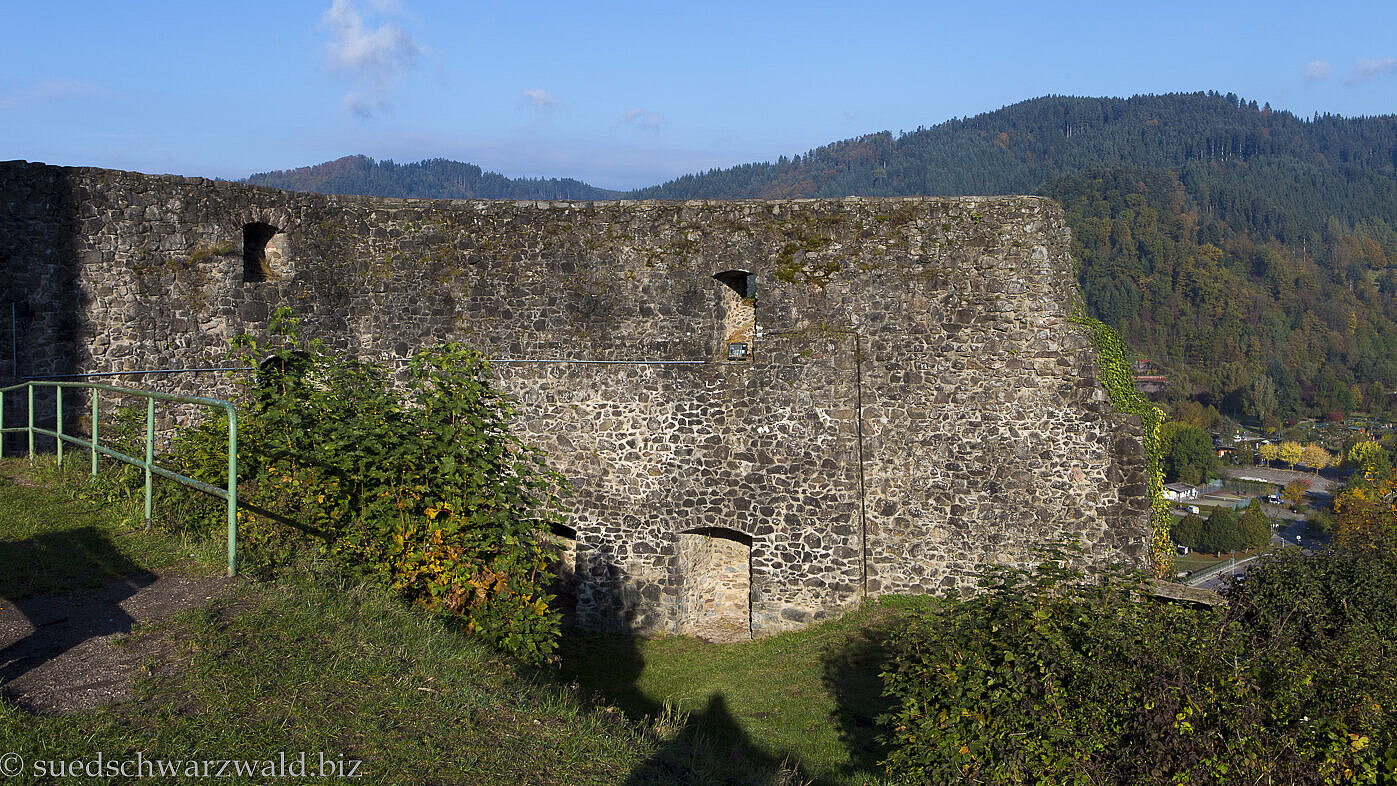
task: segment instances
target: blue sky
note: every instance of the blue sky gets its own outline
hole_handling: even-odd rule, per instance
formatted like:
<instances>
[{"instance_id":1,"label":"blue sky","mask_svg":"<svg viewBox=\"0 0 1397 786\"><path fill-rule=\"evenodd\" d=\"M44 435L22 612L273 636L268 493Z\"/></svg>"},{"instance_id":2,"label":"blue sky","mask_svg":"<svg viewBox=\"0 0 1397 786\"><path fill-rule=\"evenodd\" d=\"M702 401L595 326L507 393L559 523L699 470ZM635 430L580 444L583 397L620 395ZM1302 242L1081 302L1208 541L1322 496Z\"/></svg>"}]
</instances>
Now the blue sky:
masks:
<instances>
[{"instance_id":1,"label":"blue sky","mask_svg":"<svg viewBox=\"0 0 1397 786\"><path fill-rule=\"evenodd\" d=\"M437 156L468 161L507 175L574 177L599 186L626 188L652 184L686 173L795 153L867 132L911 130L1049 93L1124 96L1137 93L1218 90L1307 116L1315 112L1368 115L1397 113L1397 2L1198 2L1150 3L888 2L869 4L805 2L495 2L483 0L246 0L237 4L190 1L113 3L10 1L0 33L0 158L227 178L311 164L355 153L404 162Z\"/></svg>"}]
</instances>

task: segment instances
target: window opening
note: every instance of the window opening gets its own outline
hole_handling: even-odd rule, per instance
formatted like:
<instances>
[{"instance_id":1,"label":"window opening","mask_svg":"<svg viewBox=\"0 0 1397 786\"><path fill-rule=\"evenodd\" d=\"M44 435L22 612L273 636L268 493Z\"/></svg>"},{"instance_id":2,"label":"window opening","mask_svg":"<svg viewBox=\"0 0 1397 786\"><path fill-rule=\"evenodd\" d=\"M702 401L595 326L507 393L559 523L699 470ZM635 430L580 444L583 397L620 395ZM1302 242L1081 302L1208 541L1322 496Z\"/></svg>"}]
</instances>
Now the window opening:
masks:
<instances>
[{"instance_id":1,"label":"window opening","mask_svg":"<svg viewBox=\"0 0 1397 786\"><path fill-rule=\"evenodd\" d=\"M730 270L714 274L713 278L720 283L717 313L717 359L735 362L743 362L751 359L755 334L755 299L753 276L750 272L741 270Z\"/></svg>"},{"instance_id":2,"label":"window opening","mask_svg":"<svg viewBox=\"0 0 1397 786\"><path fill-rule=\"evenodd\" d=\"M243 226L243 278L244 282L259 282L280 278L280 266L282 254L281 244L273 241L281 230L271 225L260 222L253 222Z\"/></svg>"}]
</instances>

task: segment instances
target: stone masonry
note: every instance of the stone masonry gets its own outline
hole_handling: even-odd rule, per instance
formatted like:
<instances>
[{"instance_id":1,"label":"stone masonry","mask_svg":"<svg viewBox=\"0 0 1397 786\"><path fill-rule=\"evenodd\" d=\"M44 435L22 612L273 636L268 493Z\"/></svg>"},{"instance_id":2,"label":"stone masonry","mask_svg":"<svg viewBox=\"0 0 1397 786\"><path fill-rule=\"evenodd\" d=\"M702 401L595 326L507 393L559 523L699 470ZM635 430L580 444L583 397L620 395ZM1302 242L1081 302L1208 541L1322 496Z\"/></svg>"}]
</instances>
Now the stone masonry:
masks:
<instances>
[{"instance_id":1,"label":"stone masonry","mask_svg":"<svg viewBox=\"0 0 1397 786\"><path fill-rule=\"evenodd\" d=\"M1099 383L1091 344L1067 319L1078 297L1060 207L1030 197L688 202L535 202L400 200L289 193L231 183L11 162L0 167L0 340L15 322L15 356L0 361L0 378L220 366L233 336L263 333L274 309L289 304L314 338L368 360L391 362L433 342L460 340L491 356L501 384L521 403L518 427L573 484L567 544L579 625L736 638L792 629L838 613L868 595L969 589L985 564L1032 565L1035 545L1065 538L1083 543L1088 561L1144 565L1148 539L1148 504L1139 423L1113 412ZM224 374L186 372L118 377L122 384L217 397L232 392Z\"/></svg>"}]
</instances>

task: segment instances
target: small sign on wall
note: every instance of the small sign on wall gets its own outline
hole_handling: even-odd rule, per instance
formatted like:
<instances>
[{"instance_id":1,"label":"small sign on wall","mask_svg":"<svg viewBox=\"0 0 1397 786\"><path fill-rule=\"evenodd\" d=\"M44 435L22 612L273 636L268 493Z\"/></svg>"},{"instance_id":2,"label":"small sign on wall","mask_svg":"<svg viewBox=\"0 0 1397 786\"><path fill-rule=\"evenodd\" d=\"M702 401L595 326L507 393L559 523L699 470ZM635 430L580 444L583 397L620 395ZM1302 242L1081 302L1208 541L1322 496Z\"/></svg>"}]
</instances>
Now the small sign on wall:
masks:
<instances>
[{"instance_id":1,"label":"small sign on wall","mask_svg":"<svg viewBox=\"0 0 1397 786\"><path fill-rule=\"evenodd\" d=\"M744 342L729 342L728 347L727 356L729 361L740 361L748 359L749 355L748 343Z\"/></svg>"}]
</instances>

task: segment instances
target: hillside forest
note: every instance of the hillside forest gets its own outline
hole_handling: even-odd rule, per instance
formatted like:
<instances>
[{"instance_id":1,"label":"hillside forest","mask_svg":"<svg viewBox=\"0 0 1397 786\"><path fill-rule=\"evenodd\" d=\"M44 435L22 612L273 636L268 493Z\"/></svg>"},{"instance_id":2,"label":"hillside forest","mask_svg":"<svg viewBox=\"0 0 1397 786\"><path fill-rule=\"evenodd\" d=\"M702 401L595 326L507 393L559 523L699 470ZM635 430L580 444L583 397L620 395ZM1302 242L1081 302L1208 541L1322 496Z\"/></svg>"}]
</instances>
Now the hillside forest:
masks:
<instances>
[{"instance_id":1,"label":"hillside forest","mask_svg":"<svg viewBox=\"0 0 1397 786\"><path fill-rule=\"evenodd\" d=\"M796 156L693 175L623 195L627 198L767 198L1035 193L1061 201L1073 234L1073 253L1087 311L1121 332L1131 348L1169 376L1171 399L1203 401L1226 413L1274 426L1288 419L1362 410L1394 415L1389 395L1397 386L1397 116L1352 118L1321 114L1305 119L1227 94L1209 92L1111 99L1050 96L896 135L885 132L842 141ZM302 170L253 176L249 182L291 189L396 196L470 196L504 198L613 198L617 195L570 181L513 181L469 165L435 159L406 166L356 157Z\"/></svg>"}]
</instances>

